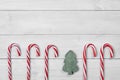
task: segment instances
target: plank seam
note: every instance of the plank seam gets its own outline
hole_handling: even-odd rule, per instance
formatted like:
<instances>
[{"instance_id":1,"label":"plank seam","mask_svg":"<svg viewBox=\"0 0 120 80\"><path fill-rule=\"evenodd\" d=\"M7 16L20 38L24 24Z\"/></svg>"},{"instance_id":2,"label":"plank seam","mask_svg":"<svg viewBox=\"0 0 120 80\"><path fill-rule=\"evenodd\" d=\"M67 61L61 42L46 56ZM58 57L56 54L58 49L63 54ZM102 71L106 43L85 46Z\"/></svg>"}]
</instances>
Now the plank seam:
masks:
<instances>
[{"instance_id":1,"label":"plank seam","mask_svg":"<svg viewBox=\"0 0 120 80\"><path fill-rule=\"evenodd\" d=\"M32 35L120 35L120 34L0 34L0 36L24 36L22 35L26 36L29 35L27 36Z\"/></svg>"},{"instance_id":2,"label":"plank seam","mask_svg":"<svg viewBox=\"0 0 120 80\"><path fill-rule=\"evenodd\" d=\"M1 11L120 11L120 10L0 10Z\"/></svg>"},{"instance_id":3,"label":"plank seam","mask_svg":"<svg viewBox=\"0 0 120 80\"><path fill-rule=\"evenodd\" d=\"M13 59L19 60L22 59L20 60L25 59L27 58L10 58ZM100 59L101 58L86 58L92 60ZM32 59L39 59L37 60L41 59L45 59L43 58L29 58ZM120 58L114 58L115 60L119 60ZM0 58L0 60L4 59L3 60L8 58ZM82 58L77 58L78 60L82 60ZM111 59L109 58L103 58L109 60ZM65 59L63 58L56 58L59 59ZM56 59L54 58L48 58L51 59Z\"/></svg>"}]
</instances>

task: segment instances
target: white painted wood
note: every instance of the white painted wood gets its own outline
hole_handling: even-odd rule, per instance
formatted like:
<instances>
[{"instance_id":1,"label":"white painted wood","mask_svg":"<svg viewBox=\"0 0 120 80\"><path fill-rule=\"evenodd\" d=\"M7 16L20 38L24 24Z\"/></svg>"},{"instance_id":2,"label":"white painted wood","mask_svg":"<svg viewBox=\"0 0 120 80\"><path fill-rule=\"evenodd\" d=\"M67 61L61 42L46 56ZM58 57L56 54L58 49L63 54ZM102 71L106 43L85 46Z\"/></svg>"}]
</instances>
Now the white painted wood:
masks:
<instances>
[{"instance_id":1,"label":"white painted wood","mask_svg":"<svg viewBox=\"0 0 120 80\"><path fill-rule=\"evenodd\" d=\"M11 1L7 0L0 0L0 10L120 10L120 5L119 7L120 1L118 0L9 0Z\"/></svg>"},{"instance_id":2,"label":"white painted wood","mask_svg":"<svg viewBox=\"0 0 120 80\"><path fill-rule=\"evenodd\" d=\"M64 72L63 73L62 68L64 64L63 61L65 60L61 59L50 59L49 62L49 80L67 80L65 79L74 80L72 79L77 80L82 80L82 73L83 75L82 71L83 69L82 65L82 61L80 60L78 60L79 71L75 73L75 74L71 76L67 75L68 74ZM119 73L120 75L120 61L118 59L114 60L106 59L105 62L105 80L119 80L120 78ZM13 80L26 80L26 60L24 59L14 59L12 60L13 64L12 66L13 70ZM38 79L44 80L44 60L34 59L32 59L31 68L32 66L31 71L31 80L40 80ZM100 74L99 69L99 59L94 59L92 60L88 60L88 79L91 80L99 80L99 72ZM0 60L0 72L1 70L0 75L0 80L8 80L7 73L8 75L7 70L7 61L5 58L4 60Z\"/></svg>"},{"instance_id":3,"label":"white painted wood","mask_svg":"<svg viewBox=\"0 0 120 80\"><path fill-rule=\"evenodd\" d=\"M22 35L16 36L18 35L14 36L16 35L12 36L0 36L0 58L7 58L7 50L8 46L12 43L18 43L20 45L22 53L22 56L20 57L18 57L16 52L15 48L13 49L12 54L12 58L26 58L26 50L28 45L32 43L35 43L39 45L40 47L41 53L41 57L38 58L44 58L45 51L44 51L47 45L52 44L56 45L58 47L59 51L59 58L64 58L65 54L70 50L73 50L76 54L78 58L82 58L83 49L85 44L89 43L93 43L96 47L97 48L98 56L97 58L99 58L99 53L100 48L103 44L108 42L109 43L113 46L115 53L114 59L115 58L120 58L120 53L119 55L120 49L120 35ZM88 49L88 58L93 58L93 56L92 49ZM36 55L34 47L31 51L31 56L32 58L36 58ZM107 49L105 50L106 54L105 52L105 57L108 58L110 57L109 50ZM50 58L54 58L53 51L54 50L50 50Z\"/></svg>"},{"instance_id":4,"label":"white painted wood","mask_svg":"<svg viewBox=\"0 0 120 80\"><path fill-rule=\"evenodd\" d=\"M58 47L59 51L59 57L55 59L54 58L53 54L53 50L50 50L50 52L49 57L50 55L49 64L49 80L82 80L82 75L83 69L82 64L83 66L82 56L83 48L86 43L93 43L96 45L98 53L97 58L93 58L92 55L91 49L88 49L88 55L87 53L88 59L88 80L99 80L99 71L100 66L99 61L99 49L103 44L107 42L111 43L115 51L115 55L113 59L109 59L109 50L105 49L105 80L120 80L120 53L119 55L120 49L120 14L120 1L118 0L9 0L0 0L0 80L8 80L7 57L7 46L14 42L19 43L22 51L22 56L18 57L14 48L12 52L12 58L13 76L13 80L26 80L26 52L27 46L31 43L35 43L39 45L41 51L41 55L38 59L35 55L35 49L32 49L31 52L32 63L31 74L32 75L31 80L44 80L44 51L45 47L49 44L54 44ZM80 69L79 72L78 72L71 76L67 75L68 74L62 71L64 57L66 53L66 52L71 49L76 53L78 61L78 65ZM25 34L30 34L28 35L23 35ZM114 11L111 10L116 10Z\"/></svg>"},{"instance_id":5,"label":"white painted wood","mask_svg":"<svg viewBox=\"0 0 120 80\"><path fill-rule=\"evenodd\" d=\"M0 12L0 34L120 34L120 12L105 11L99 12L101 11L93 12L88 11L78 12L80 11L76 12L72 11L71 12L67 11L60 12L50 11L45 11L41 12L41 11L36 12L28 11L29 12L20 11L16 12L13 11L9 12Z\"/></svg>"}]
</instances>

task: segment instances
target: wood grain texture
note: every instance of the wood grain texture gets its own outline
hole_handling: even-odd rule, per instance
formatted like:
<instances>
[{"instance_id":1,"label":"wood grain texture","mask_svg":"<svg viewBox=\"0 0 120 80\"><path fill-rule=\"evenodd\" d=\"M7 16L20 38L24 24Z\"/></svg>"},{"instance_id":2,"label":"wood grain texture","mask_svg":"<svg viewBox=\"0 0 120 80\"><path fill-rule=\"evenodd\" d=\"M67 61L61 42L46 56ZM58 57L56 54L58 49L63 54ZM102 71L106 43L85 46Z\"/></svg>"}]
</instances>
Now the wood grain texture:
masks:
<instances>
[{"instance_id":1,"label":"wood grain texture","mask_svg":"<svg viewBox=\"0 0 120 80\"><path fill-rule=\"evenodd\" d=\"M64 62L63 64L63 59L50 59L49 62L49 75L50 73L49 78L51 80L67 80L65 79L74 80L72 79L77 80L82 80L82 73L83 75L82 71L83 69L82 64L82 60L78 60L79 71L75 73L76 74L70 76L66 73L62 71L62 69ZM120 65L120 61L118 60L111 59L111 60L109 59L107 60L105 60L105 80L119 80L120 78L119 73L120 75L120 68L119 70ZM13 62L12 66L13 74L13 80L26 80L26 60L24 59L18 59L20 60L13 59L12 62ZM31 68L31 80L40 80L38 79L44 80L44 60L34 59L32 59ZM97 80L101 79L99 77L99 60L93 59L95 60L87 60L88 62L88 76L89 80ZM3 80L8 80L7 75L7 60L0 60L0 63L3 63L1 64L0 65L0 71L1 71L0 75L0 79L2 80L5 79Z\"/></svg>"},{"instance_id":2,"label":"wood grain texture","mask_svg":"<svg viewBox=\"0 0 120 80\"><path fill-rule=\"evenodd\" d=\"M85 44L89 43L93 43L96 47L97 49L97 53L98 57L96 58L99 58L100 47L105 43L107 42L111 44L113 46L115 53L114 59L115 58L120 58L120 53L119 55L120 49L120 35L113 35L115 36L111 35L24 35L18 36L12 35L14 36L0 36L0 51L1 55L0 53L0 58L7 58L7 47L12 43L18 43L20 45L22 52L22 56L20 57L18 57L16 52L15 48L13 49L12 54L12 58L26 58L26 50L28 45L32 43L35 43L39 45L41 52L41 57L38 58L44 58L45 52L46 51L44 51L47 45L52 44L56 45L58 47L59 51L59 58L62 58L63 59L65 55L69 50L73 50L76 54L78 58L82 58L83 49ZM36 58L35 50L34 47L31 51L31 56L32 58ZM92 54L92 50L90 49L88 49L88 58L93 58ZM105 53L106 58L107 58L111 57L109 55L109 50L107 49L105 50L106 54ZM54 58L53 51L54 50L50 50L50 58Z\"/></svg>"},{"instance_id":3,"label":"wood grain texture","mask_svg":"<svg viewBox=\"0 0 120 80\"><path fill-rule=\"evenodd\" d=\"M82 80L83 65L82 56L83 48L86 43L94 43L97 48L97 52L98 52L97 58L93 58L91 53L91 49L88 49L88 55L87 53L88 59L88 79L91 80L98 80L100 79L99 75L100 71L99 53L99 49L104 43L109 42L113 47L115 51L115 55L113 59L109 59L109 50L105 50L106 54L105 55L105 80L120 80L120 53L119 55L120 49L120 4L120 0L0 0L0 80L8 80L7 65L7 46L14 42L19 44L21 48L22 52L22 56L20 57L17 56L15 48L13 49L12 54L12 60L13 80L26 80L26 52L27 46L31 43L35 43L39 45L40 47L41 52L41 56L37 58L34 53L36 52L33 48L31 51L31 57L32 61L31 76L32 74L31 80L44 80L44 50L48 44L54 44L58 47L59 51L59 57L55 59L54 58L53 54L53 50L50 50L49 59L49 73L50 75L49 80ZM72 49L76 54L78 60L78 64L80 71L71 76L67 75L67 73L63 72L62 69L63 65L64 57L68 50Z\"/></svg>"},{"instance_id":4,"label":"wood grain texture","mask_svg":"<svg viewBox=\"0 0 120 80\"><path fill-rule=\"evenodd\" d=\"M22 11L15 12L13 11L7 12L2 11L1 13L0 11L0 25L1 29L0 30L0 34L94 34L120 34L120 16L120 12L104 11L95 11L97 12L91 11L92 12L88 11L77 12L71 11L72 12L66 11L65 12L63 11L58 12L52 11L37 11L39 12L30 11L26 12Z\"/></svg>"},{"instance_id":5,"label":"wood grain texture","mask_svg":"<svg viewBox=\"0 0 120 80\"><path fill-rule=\"evenodd\" d=\"M118 0L9 0L11 1L7 0L0 0L0 10L120 10L120 1Z\"/></svg>"}]
</instances>

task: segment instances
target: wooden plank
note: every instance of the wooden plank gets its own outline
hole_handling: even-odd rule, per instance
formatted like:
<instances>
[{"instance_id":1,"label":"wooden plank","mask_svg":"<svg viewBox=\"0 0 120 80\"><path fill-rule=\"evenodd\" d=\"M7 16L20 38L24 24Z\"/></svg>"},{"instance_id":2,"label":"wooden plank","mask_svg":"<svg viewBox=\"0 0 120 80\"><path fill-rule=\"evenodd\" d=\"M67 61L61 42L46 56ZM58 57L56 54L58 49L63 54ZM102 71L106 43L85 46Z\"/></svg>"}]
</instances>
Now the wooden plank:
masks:
<instances>
[{"instance_id":1,"label":"wooden plank","mask_svg":"<svg viewBox=\"0 0 120 80\"><path fill-rule=\"evenodd\" d=\"M68 12L70 11L62 12L56 12L52 11L40 12L42 11L34 12L31 11L27 12L21 11L16 12L12 11L13 12L0 12L0 24L1 28L0 30L0 34L94 34L120 34L119 28L120 24L120 12L114 12L110 11L106 12L107 11L99 12L92 12L88 11L84 12Z\"/></svg>"},{"instance_id":2,"label":"wooden plank","mask_svg":"<svg viewBox=\"0 0 120 80\"><path fill-rule=\"evenodd\" d=\"M78 79L82 80L82 74L83 74L82 72L83 68L82 64L82 60L78 60L79 71L75 73L75 74L71 76L67 75L68 74L62 71L63 64L64 66L63 59L50 59L49 62L49 80L67 80L65 79L74 80L72 79L76 80L80 80ZM120 75L120 59L114 59L112 60L108 59L106 60L105 61L105 80L112 80L116 79L114 80L119 80L120 78L119 73ZM13 59L12 62L13 62L12 66L13 74L13 80L26 80L26 60L21 59L17 60L19 59ZM40 80L38 79L44 80L44 60L42 60L34 59L33 61L32 59L31 68L31 80ZM95 60L96 59L92 60L88 60L88 79L91 80L99 80L100 67L99 60ZM0 60L0 63L3 63L1 64L0 65L0 72L1 70L0 75L0 80L6 80L8 79L7 74L7 59L5 60Z\"/></svg>"},{"instance_id":3,"label":"wooden plank","mask_svg":"<svg viewBox=\"0 0 120 80\"><path fill-rule=\"evenodd\" d=\"M93 0L29 0L31 1L25 0L10 0L12 1L6 0L0 0L0 10L120 10L120 5L119 7L120 1L118 0L95 0L97 1Z\"/></svg>"},{"instance_id":4,"label":"wooden plank","mask_svg":"<svg viewBox=\"0 0 120 80\"><path fill-rule=\"evenodd\" d=\"M98 56L97 58L99 58L99 54L100 52L99 50L100 48L103 44L108 42L109 43L112 45L115 51L115 55L114 58L120 58L120 53L119 55L120 49L120 44L119 46L120 40L120 35L21 35L17 36L19 35L9 36L10 35L6 36L2 35L0 37L0 58L7 58L7 47L12 43L18 43L20 45L22 52L22 56L20 57L17 56L16 51L17 50L13 49L12 54L12 58L26 58L26 50L28 45L32 43L35 43L39 45L40 47L41 52L41 56L38 58L44 58L44 55L45 51L44 51L47 45L52 44L56 45L58 47L59 51L59 58L64 58L65 54L70 50L73 50L76 54L78 58L82 58L83 49L85 44L89 43L93 43L96 47L97 48ZM31 51L31 56L32 58L36 58L35 50L34 47ZM88 58L93 58L92 51L91 49L88 49ZM104 51L106 52L105 57L107 58L111 57L109 55L109 50L107 49ZM50 50L50 58L54 58L53 54L53 50Z\"/></svg>"}]
</instances>

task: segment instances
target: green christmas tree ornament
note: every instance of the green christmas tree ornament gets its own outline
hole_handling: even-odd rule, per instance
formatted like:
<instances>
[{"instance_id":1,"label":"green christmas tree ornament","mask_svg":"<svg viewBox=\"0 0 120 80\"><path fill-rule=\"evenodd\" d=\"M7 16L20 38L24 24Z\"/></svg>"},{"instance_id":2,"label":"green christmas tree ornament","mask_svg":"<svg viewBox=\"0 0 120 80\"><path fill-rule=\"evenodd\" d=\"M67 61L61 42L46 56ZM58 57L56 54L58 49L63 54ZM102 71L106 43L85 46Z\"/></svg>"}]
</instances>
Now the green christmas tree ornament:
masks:
<instances>
[{"instance_id":1,"label":"green christmas tree ornament","mask_svg":"<svg viewBox=\"0 0 120 80\"><path fill-rule=\"evenodd\" d=\"M69 50L65 56L63 70L64 72L68 72L68 75L72 75L79 70L78 66L77 65L77 61L76 54L71 50Z\"/></svg>"}]
</instances>

